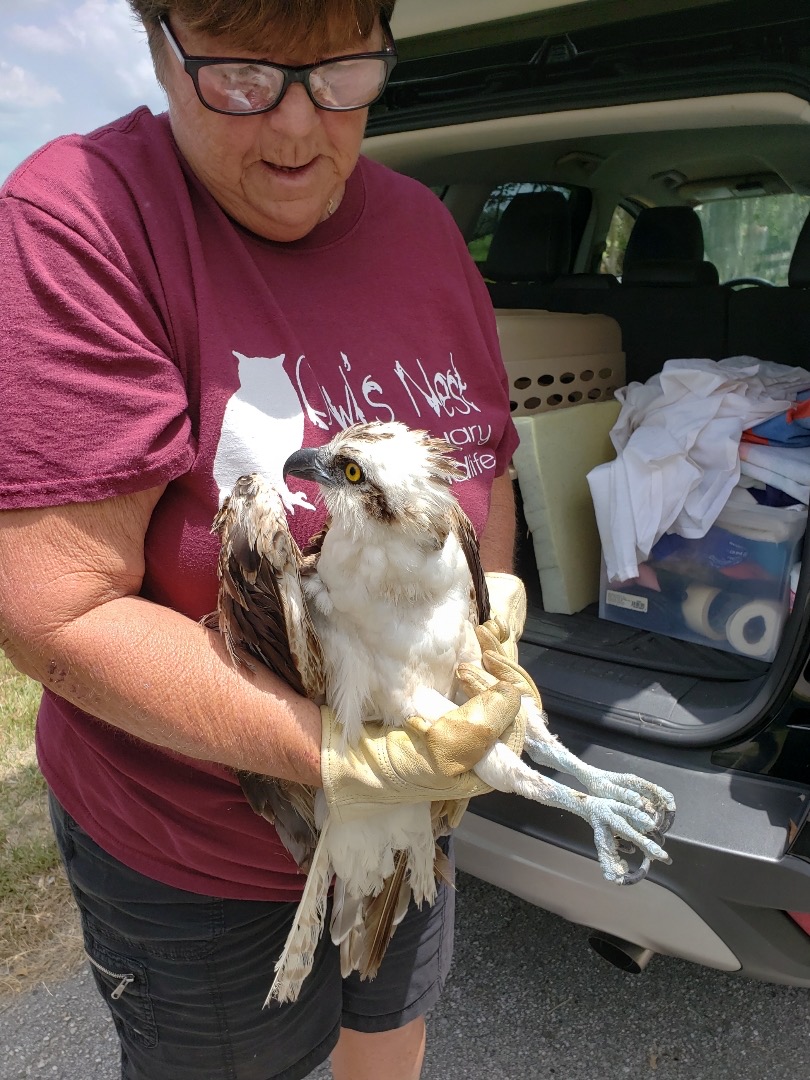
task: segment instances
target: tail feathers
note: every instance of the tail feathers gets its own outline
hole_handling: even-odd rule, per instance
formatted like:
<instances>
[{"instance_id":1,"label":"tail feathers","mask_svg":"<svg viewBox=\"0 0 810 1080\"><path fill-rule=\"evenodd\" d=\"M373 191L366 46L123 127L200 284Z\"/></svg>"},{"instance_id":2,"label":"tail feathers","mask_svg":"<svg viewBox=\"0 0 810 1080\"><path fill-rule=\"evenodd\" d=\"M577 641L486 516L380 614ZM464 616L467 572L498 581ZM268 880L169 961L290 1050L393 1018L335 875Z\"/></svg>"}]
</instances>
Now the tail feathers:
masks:
<instances>
[{"instance_id":1,"label":"tail feathers","mask_svg":"<svg viewBox=\"0 0 810 1080\"><path fill-rule=\"evenodd\" d=\"M340 942L339 949L341 972L341 977L345 979L360 968L362 956L366 938L361 916L358 922Z\"/></svg>"},{"instance_id":2,"label":"tail feathers","mask_svg":"<svg viewBox=\"0 0 810 1080\"><path fill-rule=\"evenodd\" d=\"M327 840L330 822L327 818L315 849L305 888L299 904L281 956L275 967L275 978L264 1004L265 1008L273 1000L283 1003L296 1000L304 980L311 970L317 945L322 933L325 920L332 869Z\"/></svg>"},{"instance_id":3,"label":"tail feathers","mask_svg":"<svg viewBox=\"0 0 810 1080\"><path fill-rule=\"evenodd\" d=\"M363 921L362 939L355 966L363 979L375 978L396 926L403 920L408 908L412 893L407 873L408 858L404 851L396 852L394 874L387 880L380 893L368 902Z\"/></svg>"},{"instance_id":4,"label":"tail feathers","mask_svg":"<svg viewBox=\"0 0 810 1080\"><path fill-rule=\"evenodd\" d=\"M352 971L358 971L362 979L373 979L376 975L395 930L406 914L413 897L413 891L408 870L408 853L401 851L396 853L394 874L389 877L378 895L358 901L349 898L344 885L340 882L340 895L346 894L346 898L342 902L344 915L339 924L341 933L337 934L333 919L332 939L340 948L342 978L346 978ZM449 887L454 888L452 863L437 843L435 847L434 869L435 879L443 882ZM336 904L339 893L336 888Z\"/></svg>"},{"instance_id":5,"label":"tail feathers","mask_svg":"<svg viewBox=\"0 0 810 1080\"><path fill-rule=\"evenodd\" d=\"M405 916L411 901L432 903L435 898L435 884L437 880L453 885L451 864L439 846L434 844L430 890L419 884L415 890L413 876L413 852L399 850L394 853L394 869L376 896L359 896L351 892L344 880L336 878L330 930L333 942L340 947L341 972L344 979L353 971L358 971L362 979L373 979L376 975L395 930ZM326 841L330 823L327 817L314 853L305 888L282 954L276 966L276 976L264 1005L274 1000L282 1003L296 1000L304 980L311 970L315 951L324 927L330 882L334 872Z\"/></svg>"},{"instance_id":6,"label":"tail feathers","mask_svg":"<svg viewBox=\"0 0 810 1080\"><path fill-rule=\"evenodd\" d=\"M344 879L337 877L334 884L333 894L332 915L330 925L330 932L332 940L335 945L341 945L355 928L362 924L363 916L364 898L357 894L353 894L348 890Z\"/></svg>"},{"instance_id":7,"label":"tail feathers","mask_svg":"<svg viewBox=\"0 0 810 1080\"><path fill-rule=\"evenodd\" d=\"M442 882L451 889L455 889L455 884L453 867L449 858L437 843L435 847L434 866L434 873L437 880Z\"/></svg>"}]
</instances>

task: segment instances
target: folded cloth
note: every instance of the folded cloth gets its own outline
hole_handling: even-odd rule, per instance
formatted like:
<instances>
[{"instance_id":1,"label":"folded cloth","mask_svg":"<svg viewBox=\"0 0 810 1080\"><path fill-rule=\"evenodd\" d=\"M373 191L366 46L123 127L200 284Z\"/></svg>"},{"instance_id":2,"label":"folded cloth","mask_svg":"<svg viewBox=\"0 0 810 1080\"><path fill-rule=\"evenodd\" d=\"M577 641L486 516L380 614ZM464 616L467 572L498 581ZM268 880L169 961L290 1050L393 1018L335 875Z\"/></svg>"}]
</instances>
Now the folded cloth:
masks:
<instances>
[{"instance_id":1,"label":"folded cloth","mask_svg":"<svg viewBox=\"0 0 810 1080\"><path fill-rule=\"evenodd\" d=\"M798 394L796 400L799 404L795 404L784 413L756 425L743 433L743 442L759 443L769 445L810 446L810 389Z\"/></svg>"},{"instance_id":2,"label":"folded cloth","mask_svg":"<svg viewBox=\"0 0 810 1080\"><path fill-rule=\"evenodd\" d=\"M810 372L745 357L732 357L719 362L706 359L667 360L661 372L643 384L633 383L615 393L623 408L610 436L618 453L616 460L596 467L588 475L609 581L626 581L638 577L638 563L646 560L658 539L669 530L688 538L702 538L713 524L740 476L739 445L743 430L787 410L798 394L810 387Z\"/></svg>"},{"instance_id":3,"label":"folded cloth","mask_svg":"<svg viewBox=\"0 0 810 1080\"><path fill-rule=\"evenodd\" d=\"M782 491L806 505L810 502L810 446L795 446L762 445L741 442L739 450L741 474L763 482Z\"/></svg>"}]
</instances>

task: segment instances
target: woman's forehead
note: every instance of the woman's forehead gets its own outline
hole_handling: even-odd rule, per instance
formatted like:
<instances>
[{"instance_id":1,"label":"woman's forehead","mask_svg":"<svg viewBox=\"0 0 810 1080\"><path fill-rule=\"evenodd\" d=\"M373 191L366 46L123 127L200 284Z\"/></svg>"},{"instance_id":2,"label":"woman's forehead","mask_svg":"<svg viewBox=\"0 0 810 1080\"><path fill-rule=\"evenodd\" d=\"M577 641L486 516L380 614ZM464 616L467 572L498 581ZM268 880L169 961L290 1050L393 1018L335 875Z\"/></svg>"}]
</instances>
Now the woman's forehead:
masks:
<instances>
[{"instance_id":1,"label":"woman's forehead","mask_svg":"<svg viewBox=\"0 0 810 1080\"><path fill-rule=\"evenodd\" d=\"M376 20L361 27L351 5L339 5L336 10L310 14L304 4L275 17L256 14L252 17L230 20L225 27L204 18L184 18L180 12L168 16L179 32L193 35L196 49L205 41L207 53L222 55L254 55L258 57L277 58L283 54L286 58L299 58L302 63L320 57L355 51L367 45L372 37L376 41L370 48L379 48L375 34Z\"/></svg>"}]
</instances>

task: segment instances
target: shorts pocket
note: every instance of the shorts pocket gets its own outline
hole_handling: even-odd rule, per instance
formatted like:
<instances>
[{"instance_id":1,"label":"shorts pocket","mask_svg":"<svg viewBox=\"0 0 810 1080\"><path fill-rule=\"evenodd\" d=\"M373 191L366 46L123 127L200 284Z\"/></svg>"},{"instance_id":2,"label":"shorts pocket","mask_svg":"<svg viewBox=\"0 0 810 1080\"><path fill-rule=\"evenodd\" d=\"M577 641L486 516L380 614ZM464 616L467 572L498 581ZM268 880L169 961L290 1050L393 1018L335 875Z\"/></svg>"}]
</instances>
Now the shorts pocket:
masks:
<instances>
[{"instance_id":1,"label":"shorts pocket","mask_svg":"<svg viewBox=\"0 0 810 1080\"><path fill-rule=\"evenodd\" d=\"M122 953L111 950L85 932L85 951L90 962L95 980L112 1014L115 1024L122 1036L145 1047L154 1047L158 1041L157 1028L148 989L148 979L145 965Z\"/></svg>"}]
</instances>

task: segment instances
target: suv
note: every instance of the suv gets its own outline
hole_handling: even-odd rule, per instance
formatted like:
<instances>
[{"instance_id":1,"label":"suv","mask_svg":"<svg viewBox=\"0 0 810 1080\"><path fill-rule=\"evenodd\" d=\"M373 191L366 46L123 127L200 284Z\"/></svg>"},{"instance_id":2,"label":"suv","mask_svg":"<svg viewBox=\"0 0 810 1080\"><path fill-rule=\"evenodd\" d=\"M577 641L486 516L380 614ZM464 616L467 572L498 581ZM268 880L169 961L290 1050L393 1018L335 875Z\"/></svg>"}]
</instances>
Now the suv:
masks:
<instances>
[{"instance_id":1,"label":"suv","mask_svg":"<svg viewBox=\"0 0 810 1080\"><path fill-rule=\"evenodd\" d=\"M384 97L371 113L364 152L433 188L451 209L488 283L502 329L520 311L542 342L563 318L562 341L580 333L584 316L615 330L626 362L622 382L646 381L670 358L748 356L810 368L810 227L800 232L810 206L810 10L802 0L664 0L438 4L411 0L397 8L393 24L401 58ZM724 651L697 637L673 636L623 608L606 620L594 594L580 610L564 614L541 583L531 529L523 528L519 558L531 605L520 654L543 694L553 732L594 767L637 773L675 793L679 811L666 843L672 865L654 864L646 880L622 890L602 879L588 827L570 814L496 793L477 800L458 832L459 867L590 929L593 947L625 970L637 971L656 952L771 981L810 986L810 672L808 665L810 571L804 566L773 658L764 650ZM554 459L566 458L594 402L611 394L614 367L564 374L556 396L545 393L542 370L513 379L516 413L559 410ZM538 494L517 469L527 518Z\"/></svg>"}]
</instances>

